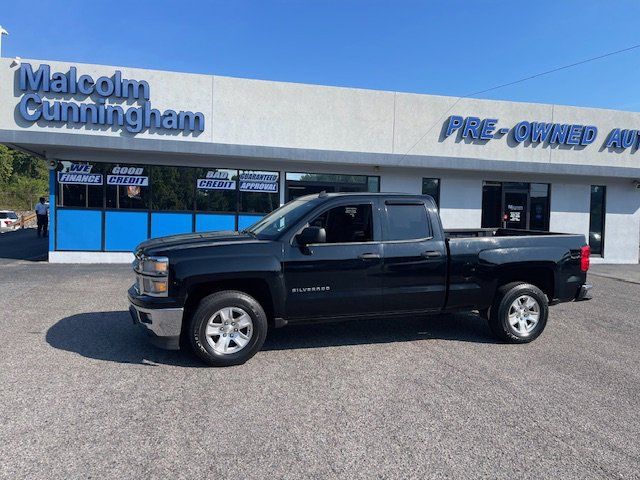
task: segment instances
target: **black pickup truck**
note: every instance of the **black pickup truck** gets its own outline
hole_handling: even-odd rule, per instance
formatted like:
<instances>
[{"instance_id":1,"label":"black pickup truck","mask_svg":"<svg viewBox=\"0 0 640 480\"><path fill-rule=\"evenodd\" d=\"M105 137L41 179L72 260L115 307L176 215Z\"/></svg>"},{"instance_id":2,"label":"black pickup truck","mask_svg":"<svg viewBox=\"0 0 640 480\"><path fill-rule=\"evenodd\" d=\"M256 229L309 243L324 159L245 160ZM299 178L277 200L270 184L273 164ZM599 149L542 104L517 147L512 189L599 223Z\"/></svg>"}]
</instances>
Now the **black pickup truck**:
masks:
<instances>
[{"instance_id":1,"label":"black pickup truck","mask_svg":"<svg viewBox=\"0 0 640 480\"><path fill-rule=\"evenodd\" d=\"M541 334L547 322L549 304L587 299L590 286L586 282L590 251L583 235L501 229L443 230L435 202L428 196L397 194L330 194L322 193L289 202L244 231L185 234L149 240L136 247L134 266L136 281L128 293L133 321L143 327L160 347L175 349L189 346L203 359L216 367L243 363L261 348L269 328L304 322L330 321L393 315L400 316L476 310L487 319L494 336L511 343L528 343Z\"/></svg>"}]
</instances>

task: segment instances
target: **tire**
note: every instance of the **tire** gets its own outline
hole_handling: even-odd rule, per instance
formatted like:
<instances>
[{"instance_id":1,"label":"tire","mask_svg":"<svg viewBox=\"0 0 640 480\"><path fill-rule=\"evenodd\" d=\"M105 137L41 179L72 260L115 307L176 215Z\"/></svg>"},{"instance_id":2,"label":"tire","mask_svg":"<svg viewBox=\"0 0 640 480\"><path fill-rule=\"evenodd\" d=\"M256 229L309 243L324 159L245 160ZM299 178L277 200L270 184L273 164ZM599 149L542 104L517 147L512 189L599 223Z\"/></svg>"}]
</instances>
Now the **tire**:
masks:
<instances>
[{"instance_id":1,"label":"tire","mask_svg":"<svg viewBox=\"0 0 640 480\"><path fill-rule=\"evenodd\" d=\"M543 331L546 325L548 317L548 301L546 295L536 286L520 282L514 282L499 287L493 303L489 311L488 322L490 328L495 337L509 343L528 343L537 338Z\"/></svg>"},{"instance_id":2,"label":"tire","mask_svg":"<svg viewBox=\"0 0 640 480\"><path fill-rule=\"evenodd\" d=\"M240 291L220 291L203 298L191 318L188 329L188 335L192 349L199 357L212 366L222 367L243 364L260 350L266 338L268 327L267 317L261 305L252 297Z\"/></svg>"}]
</instances>

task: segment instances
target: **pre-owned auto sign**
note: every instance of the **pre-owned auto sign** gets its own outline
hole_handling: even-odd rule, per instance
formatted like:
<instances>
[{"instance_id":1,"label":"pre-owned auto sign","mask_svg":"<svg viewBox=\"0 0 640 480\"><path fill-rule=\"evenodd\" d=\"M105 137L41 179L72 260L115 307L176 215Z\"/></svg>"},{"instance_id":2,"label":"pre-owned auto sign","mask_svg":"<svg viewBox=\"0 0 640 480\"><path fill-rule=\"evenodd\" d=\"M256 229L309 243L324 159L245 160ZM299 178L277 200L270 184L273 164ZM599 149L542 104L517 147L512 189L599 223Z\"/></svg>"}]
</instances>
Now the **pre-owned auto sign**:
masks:
<instances>
[{"instance_id":1,"label":"pre-owned auto sign","mask_svg":"<svg viewBox=\"0 0 640 480\"><path fill-rule=\"evenodd\" d=\"M499 127L497 118L483 118L471 116L465 117L453 115L445 122L443 136L443 140L455 133L461 138L466 138L485 142L511 133L511 139L517 143L528 142L545 144L549 145L586 146L595 142L598 135L598 128L593 125L568 124L523 120L518 122L512 127ZM608 134L602 147L623 150L630 148L635 151L640 147L640 131L636 129L628 129L614 128Z\"/></svg>"}]
</instances>

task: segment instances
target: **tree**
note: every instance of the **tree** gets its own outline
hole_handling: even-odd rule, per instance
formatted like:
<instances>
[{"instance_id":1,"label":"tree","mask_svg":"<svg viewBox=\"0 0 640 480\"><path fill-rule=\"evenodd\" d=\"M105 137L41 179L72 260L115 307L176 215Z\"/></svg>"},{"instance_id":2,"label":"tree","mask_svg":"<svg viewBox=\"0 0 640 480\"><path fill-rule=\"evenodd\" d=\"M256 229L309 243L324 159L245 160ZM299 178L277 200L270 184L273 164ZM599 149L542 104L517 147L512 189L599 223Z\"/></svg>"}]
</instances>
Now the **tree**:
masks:
<instances>
[{"instance_id":1,"label":"tree","mask_svg":"<svg viewBox=\"0 0 640 480\"><path fill-rule=\"evenodd\" d=\"M3 145L0 145L0 187L7 183L12 174L13 170L13 157L8 148Z\"/></svg>"},{"instance_id":2,"label":"tree","mask_svg":"<svg viewBox=\"0 0 640 480\"><path fill-rule=\"evenodd\" d=\"M0 208L7 208L19 210L32 209L39 196L48 196L48 170L45 161L23 152L14 150L0 144Z\"/></svg>"}]
</instances>

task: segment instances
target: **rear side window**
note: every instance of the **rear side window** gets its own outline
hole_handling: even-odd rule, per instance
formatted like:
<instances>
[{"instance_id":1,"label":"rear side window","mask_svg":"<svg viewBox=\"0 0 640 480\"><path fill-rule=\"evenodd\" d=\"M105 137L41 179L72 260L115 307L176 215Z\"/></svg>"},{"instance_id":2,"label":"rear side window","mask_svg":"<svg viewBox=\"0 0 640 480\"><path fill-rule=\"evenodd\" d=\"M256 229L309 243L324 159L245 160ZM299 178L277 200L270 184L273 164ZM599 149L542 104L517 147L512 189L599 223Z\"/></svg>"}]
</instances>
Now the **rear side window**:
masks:
<instances>
[{"instance_id":1,"label":"rear side window","mask_svg":"<svg viewBox=\"0 0 640 480\"><path fill-rule=\"evenodd\" d=\"M425 206L420 204L413 205L405 204L392 205L386 205L387 217L387 225L386 240L392 241L395 240L416 240L431 237L431 230Z\"/></svg>"}]
</instances>

